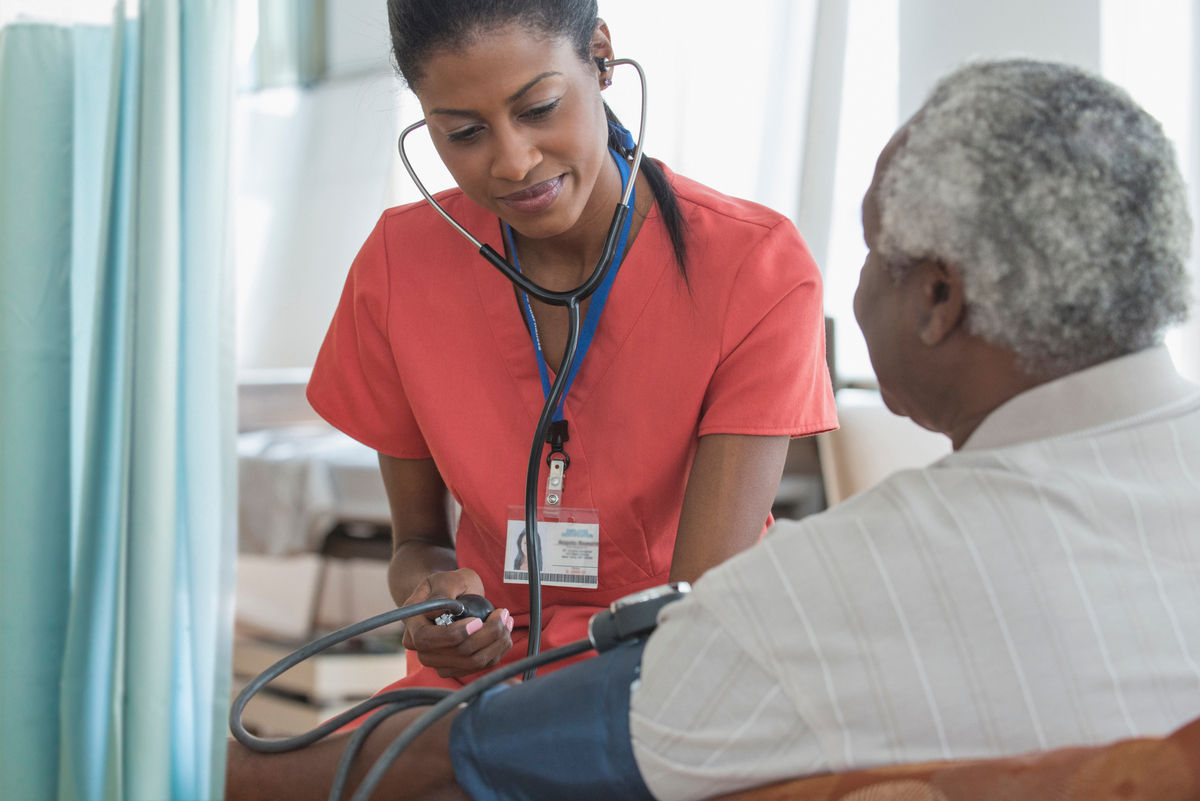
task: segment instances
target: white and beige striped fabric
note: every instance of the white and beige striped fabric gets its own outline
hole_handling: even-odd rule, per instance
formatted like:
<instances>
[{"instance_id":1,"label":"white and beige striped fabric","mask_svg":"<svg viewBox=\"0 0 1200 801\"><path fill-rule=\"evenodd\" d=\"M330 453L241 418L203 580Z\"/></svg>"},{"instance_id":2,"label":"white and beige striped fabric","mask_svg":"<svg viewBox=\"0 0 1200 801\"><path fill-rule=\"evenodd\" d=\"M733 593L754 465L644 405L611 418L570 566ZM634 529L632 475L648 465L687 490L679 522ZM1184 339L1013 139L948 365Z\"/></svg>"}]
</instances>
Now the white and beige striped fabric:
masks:
<instances>
[{"instance_id":1,"label":"white and beige striped fabric","mask_svg":"<svg viewBox=\"0 0 1200 801\"><path fill-rule=\"evenodd\" d=\"M705 797L787 777L880 764L999 755L1167 732L1200 714L1200 389L1178 377L1164 348L1155 348L1086 370L1027 392L991 413L962 449L926 469L902 472L824 514L778 524L763 543L703 576L690 598L669 607L647 648L630 716L635 755L648 786L662 801Z\"/></svg>"}]
</instances>

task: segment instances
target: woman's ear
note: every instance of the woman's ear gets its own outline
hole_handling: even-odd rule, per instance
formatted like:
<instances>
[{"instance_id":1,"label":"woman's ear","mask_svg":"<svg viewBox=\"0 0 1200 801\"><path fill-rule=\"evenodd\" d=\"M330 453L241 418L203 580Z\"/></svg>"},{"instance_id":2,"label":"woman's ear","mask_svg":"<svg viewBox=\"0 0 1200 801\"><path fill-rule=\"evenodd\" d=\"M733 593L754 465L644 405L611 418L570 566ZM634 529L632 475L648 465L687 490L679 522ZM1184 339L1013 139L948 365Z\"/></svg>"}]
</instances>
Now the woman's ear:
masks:
<instances>
[{"instance_id":1,"label":"woman's ear","mask_svg":"<svg viewBox=\"0 0 1200 801\"><path fill-rule=\"evenodd\" d=\"M606 61L614 57L609 30L607 25L603 19L598 18L594 30L590 45L590 55L593 60L602 59ZM611 67L604 69L600 69L600 79L611 78Z\"/></svg>"},{"instance_id":2,"label":"woman's ear","mask_svg":"<svg viewBox=\"0 0 1200 801\"><path fill-rule=\"evenodd\" d=\"M921 271L920 277L922 294L921 300L924 307L923 321L919 334L921 343L931 346L941 343L961 325L965 312L965 304L961 271L955 266L932 260L926 260L912 268Z\"/></svg>"}]
</instances>

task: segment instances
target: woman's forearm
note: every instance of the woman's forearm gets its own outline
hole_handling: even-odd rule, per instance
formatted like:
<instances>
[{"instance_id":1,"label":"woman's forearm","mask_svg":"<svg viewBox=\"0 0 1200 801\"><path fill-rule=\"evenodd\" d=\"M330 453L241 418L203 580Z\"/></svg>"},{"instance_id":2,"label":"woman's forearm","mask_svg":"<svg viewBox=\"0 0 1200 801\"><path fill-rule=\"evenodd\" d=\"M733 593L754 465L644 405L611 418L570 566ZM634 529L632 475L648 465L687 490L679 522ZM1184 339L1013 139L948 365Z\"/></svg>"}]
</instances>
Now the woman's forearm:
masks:
<instances>
[{"instance_id":1,"label":"woman's forearm","mask_svg":"<svg viewBox=\"0 0 1200 801\"><path fill-rule=\"evenodd\" d=\"M402 605L419 585L431 574L457 569L457 562L450 531L450 524L446 501L447 490L433 459L402 459L380 453L379 458L381 475L391 511L393 540L393 552L388 571L389 590L397 605Z\"/></svg>"},{"instance_id":2,"label":"woman's forearm","mask_svg":"<svg viewBox=\"0 0 1200 801\"><path fill-rule=\"evenodd\" d=\"M404 604L418 586L433 573L453 570L457 568L456 554L453 548L420 538L415 537L403 540L395 546L388 570L388 584L393 599L398 606Z\"/></svg>"},{"instance_id":3,"label":"woman's forearm","mask_svg":"<svg viewBox=\"0 0 1200 801\"><path fill-rule=\"evenodd\" d=\"M670 573L671 581L694 581L708 569L755 544L760 538L778 488L786 458L789 440L788 436L758 436L713 434L701 438L687 484Z\"/></svg>"}]
</instances>

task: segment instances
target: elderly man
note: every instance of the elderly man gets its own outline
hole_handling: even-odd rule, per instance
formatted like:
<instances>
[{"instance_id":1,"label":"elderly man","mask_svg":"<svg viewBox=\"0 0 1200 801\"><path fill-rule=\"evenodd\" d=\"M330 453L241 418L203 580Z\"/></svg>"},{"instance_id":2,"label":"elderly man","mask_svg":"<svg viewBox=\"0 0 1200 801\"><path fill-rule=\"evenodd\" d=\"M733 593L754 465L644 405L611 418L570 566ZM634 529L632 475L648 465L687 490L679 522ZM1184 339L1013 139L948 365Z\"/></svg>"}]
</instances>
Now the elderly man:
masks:
<instances>
[{"instance_id":1,"label":"elderly man","mask_svg":"<svg viewBox=\"0 0 1200 801\"><path fill-rule=\"evenodd\" d=\"M392 787L419 795L454 774L471 796L482 798L702 798L787 777L888 763L998 755L1166 732L1200 713L1200 389L1178 377L1160 341L1166 326L1185 317L1185 261L1191 234L1183 187L1170 146L1157 123L1118 89L1071 67L1024 61L972 65L948 77L884 149L862 207L867 255L854 305L888 407L950 437L955 451L927 469L903 472L824 514L777 525L763 543L705 574L689 597L666 607L645 647L626 647L536 681L489 695L428 736L395 768ZM232 789L249 763L235 750ZM270 769L294 775L282 760Z\"/></svg>"},{"instance_id":2,"label":"elderly man","mask_svg":"<svg viewBox=\"0 0 1200 801\"><path fill-rule=\"evenodd\" d=\"M642 684L632 699L632 732L640 773L659 798L694 798L756 780L875 764L1004 754L1167 731L1200 713L1200 390L1178 377L1160 340L1165 326L1184 317L1189 224L1184 191L1170 146L1155 121L1115 87L1068 67L1021 61L970 66L950 76L884 149L862 208L868 252L854 304L887 405L951 439L955 452L927 469L903 472L824 514L778 527L760 547L708 574L690 601L669 608L644 653ZM686 705L671 692L686 687Z\"/></svg>"}]
</instances>

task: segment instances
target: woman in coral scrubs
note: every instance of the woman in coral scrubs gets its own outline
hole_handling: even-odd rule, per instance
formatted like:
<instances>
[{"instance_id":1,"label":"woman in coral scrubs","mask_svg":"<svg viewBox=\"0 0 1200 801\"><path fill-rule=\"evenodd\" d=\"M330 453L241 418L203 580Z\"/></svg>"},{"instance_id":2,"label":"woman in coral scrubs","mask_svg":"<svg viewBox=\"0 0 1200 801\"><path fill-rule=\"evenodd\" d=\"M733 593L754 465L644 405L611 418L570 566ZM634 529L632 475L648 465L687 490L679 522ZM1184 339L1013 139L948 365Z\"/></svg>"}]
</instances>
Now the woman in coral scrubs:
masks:
<instances>
[{"instance_id":1,"label":"woman in coral scrubs","mask_svg":"<svg viewBox=\"0 0 1200 801\"><path fill-rule=\"evenodd\" d=\"M569 290L592 272L625 180L636 181L630 227L609 287L582 306L590 340L561 409L567 436L555 446L569 458L559 499L573 524L544 534L543 649L581 638L591 614L623 595L671 580L690 580L761 538L780 478L790 437L814 434L837 425L824 355L820 275L790 221L759 205L721 195L647 158L630 178L630 140L601 99L614 71L595 59L614 58L610 35L592 0L547 0L497 3L480 0L390 0L393 49L401 73L421 103L435 147L458 185L439 200L464 226L550 290ZM355 261L309 382L309 402L331 423L377 451L393 517L394 551L389 570L390 591L398 605L474 592L497 606L491 615L440 626L422 618L408 621L409 675L398 686L456 686L470 675L524 655L528 631L528 588L519 569L521 516L530 439L567 337L567 310L524 297L424 202L385 211ZM445 502L447 490L462 508L455 531Z\"/></svg>"}]
</instances>

